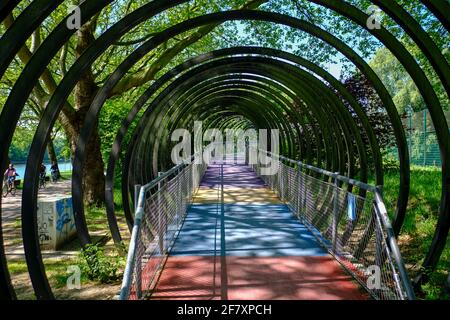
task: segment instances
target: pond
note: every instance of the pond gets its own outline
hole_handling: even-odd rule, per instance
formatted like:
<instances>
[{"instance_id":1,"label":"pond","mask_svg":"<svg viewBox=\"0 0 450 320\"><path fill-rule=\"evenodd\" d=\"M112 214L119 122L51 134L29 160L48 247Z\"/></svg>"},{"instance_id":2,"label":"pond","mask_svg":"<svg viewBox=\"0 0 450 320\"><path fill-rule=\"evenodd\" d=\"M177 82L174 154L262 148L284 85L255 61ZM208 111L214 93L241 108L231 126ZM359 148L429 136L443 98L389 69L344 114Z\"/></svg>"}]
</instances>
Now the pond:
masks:
<instances>
[{"instance_id":1,"label":"pond","mask_svg":"<svg viewBox=\"0 0 450 320\"><path fill-rule=\"evenodd\" d=\"M26 163L15 163L13 162L17 172L19 175L18 179L23 179L23 178L25 174ZM60 161L62 162L58 162L58 167L61 172L66 171L72 171L72 164L70 161L64 162ZM44 162L45 167L46 165L47 171L47 175L51 174L50 173L50 169L51 163Z\"/></svg>"}]
</instances>

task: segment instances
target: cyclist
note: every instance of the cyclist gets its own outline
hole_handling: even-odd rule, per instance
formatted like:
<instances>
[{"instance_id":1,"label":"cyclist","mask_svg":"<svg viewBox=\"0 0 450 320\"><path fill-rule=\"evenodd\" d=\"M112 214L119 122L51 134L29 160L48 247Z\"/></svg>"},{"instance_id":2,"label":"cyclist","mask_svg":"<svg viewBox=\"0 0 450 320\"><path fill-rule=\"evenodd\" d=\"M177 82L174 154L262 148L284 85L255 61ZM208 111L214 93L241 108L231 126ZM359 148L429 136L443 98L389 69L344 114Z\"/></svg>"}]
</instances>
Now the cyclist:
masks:
<instances>
[{"instance_id":1,"label":"cyclist","mask_svg":"<svg viewBox=\"0 0 450 320\"><path fill-rule=\"evenodd\" d=\"M39 175L40 183L39 187L45 187L46 171L46 166L42 162L40 169Z\"/></svg>"},{"instance_id":2,"label":"cyclist","mask_svg":"<svg viewBox=\"0 0 450 320\"><path fill-rule=\"evenodd\" d=\"M15 187L15 182L16 176L20 176L19 175L14 167L14 165L13 164L9 164L9 166L5 172L4 175L5 179L7 182L8 188L7 192L11 192Z\"/></svg>"},{"instance_id":3,"label":"cyclist","mask_svg":"<svg viewBox=\"0 0 450 320\"><path fill-rule=\"evenodd\" d=\"M60 175L58 165L55 161L53 161L50 169L52 180L53 182L57 182L58 179Z\"/></svg>"}]
</instances>

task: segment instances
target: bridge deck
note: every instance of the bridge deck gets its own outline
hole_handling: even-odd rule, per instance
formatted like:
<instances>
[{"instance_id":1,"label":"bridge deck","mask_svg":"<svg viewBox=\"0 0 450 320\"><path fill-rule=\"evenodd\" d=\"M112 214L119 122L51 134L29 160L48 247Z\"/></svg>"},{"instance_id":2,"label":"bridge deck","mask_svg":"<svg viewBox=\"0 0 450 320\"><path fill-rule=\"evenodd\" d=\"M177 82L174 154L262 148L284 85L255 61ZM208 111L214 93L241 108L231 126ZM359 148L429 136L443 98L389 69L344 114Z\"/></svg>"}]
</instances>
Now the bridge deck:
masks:
<instances>
[{"instance_id":1,"label":"bridge deck","mask_svg":"<svg viewBox=\"0 0 450 320\"><path fill-rule=\"evenodd\" d=\"M267 299L364 299L365 295L360 290L357 284L345 273L341 267L318 243L310 232L294 217L290 211L249 167L226 164L209 166L180 232L167 260L151 299L246 299L250 300Z\"/></svg>"}]
</instances>

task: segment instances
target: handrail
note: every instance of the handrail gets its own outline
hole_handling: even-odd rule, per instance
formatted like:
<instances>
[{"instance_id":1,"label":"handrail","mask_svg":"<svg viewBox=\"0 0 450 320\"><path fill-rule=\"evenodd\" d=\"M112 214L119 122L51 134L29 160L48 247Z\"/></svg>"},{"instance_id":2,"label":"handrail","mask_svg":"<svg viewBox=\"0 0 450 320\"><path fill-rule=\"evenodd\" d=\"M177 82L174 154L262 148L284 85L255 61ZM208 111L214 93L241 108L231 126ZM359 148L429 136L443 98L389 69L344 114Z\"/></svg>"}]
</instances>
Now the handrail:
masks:
<instances>
[{"instance_id":1,"label":"handrail","mask_svg":"<svg viewBox=\"0 0 450 320\"><path fill-rule=\"evenodd\" d=\"M148 183L139 187L139 195L137 199L134 222L127 257L127 261L125 269L119 296L119 300L125 300L129 297L132 284L133 271L135 267L136 257L136 253L143 216L145 213L145 194L150 190L156 186L176 172L179 171L194 161L195 159L200 153L196 153L186 160L170 169Z\"/></svg>"},{"instance_id":2,"label":"handrail","mask_svg":"<svg viewBox=\"0 0 450 320\"><path fill-rule=\"evenodd\" d=\"M129 294L131 287L132 273L134 268L136 252L136 246L140 229L143 213L143 200L145 192L142 186L141 188L139 198L139 203L138 208L136 211L134 223L131 236L127 258L127 263L125 268L124 275L119 297L120 300L126 300Z\"/></svg>"},{"instance_id":3,"label":"handrail","mask_svg":"<svg viewBox=\"0 0 450 320\"><path fill-rule=\"evenodd\" d=\"M390 249L397 264L402 281L403 281L407 296L409 300L415 300L415 295L414 290L412 284L405 267L404 262L402 257L398 246L393 228L387 213L387 210L384 203L381 190L378 187L375 192L375 199L374 199L376 211L379 215L387 233L387 238Z\"/></svg>"},{"instance_id":4,"label":"handrail","mask_svg":"<svg viewBox=\"0 0 450 320\"><path fill-rule=\"evenodd\" d=\"M297 160L295 160L261 149L256 149L260 152L263 152L270 156L273 156L299 166L299 167L307 169L315 172L321 174L328 176L332 178L351 185L356 186L375 193L379 187L362 182L345 176L340 175L339 173L335 173L327 170L309 165Z\"/></svg>"},{"instance_id":5,"label":"handrail","mask_svg":"<svg viewBox=\"0 0 450 320\"><path fill-rule=\"evenodd\" d=\"M405 294L407 299L414 300L415 298L415 294L401 255L397 242L383 199L381 186L375 186L353 179L310 165L264 150L257 148L252 148L255 150L275 159L284 161L297 166L299 168L303 168L332 178L335 184L335 188L339 188L337 182L340 181L361 188L374 194L373 205L373 210L386 234L385 233L386 238L384 239L387 245L387 254L394 259ZM336 240L334 239L337 225L333 225L333 239L331 240L333 247L331 251L335 252ZM404 298L404 293L399 294Z\"/></svg>"}]
</instances>

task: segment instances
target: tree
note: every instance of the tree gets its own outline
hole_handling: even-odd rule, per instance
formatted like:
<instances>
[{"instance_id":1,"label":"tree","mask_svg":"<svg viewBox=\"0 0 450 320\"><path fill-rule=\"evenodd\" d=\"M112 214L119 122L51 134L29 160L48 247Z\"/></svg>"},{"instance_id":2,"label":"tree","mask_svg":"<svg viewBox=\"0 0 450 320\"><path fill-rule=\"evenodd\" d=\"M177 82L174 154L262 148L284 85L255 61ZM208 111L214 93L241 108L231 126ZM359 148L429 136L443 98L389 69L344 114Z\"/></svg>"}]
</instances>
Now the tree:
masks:
<instances>
[{"instance_id":1,"label":"tree","mask_svg":"<svg viewBox=\"0 0 450 320\"><path fill-rule=\"evenodd\" d=\"M70 142L73 153L87 112L100 86L114 69L136 46L149 38L148 27L156 31L164 29L168 25L181 21L191 16L205 13L211 8L206 1L197 1L192 4L184 5L140 26L137 30L128 34L123 41L112 47L92 66L80 77L75 89L71 96L65 104L59 119ZM66 72L66 66L80 57L83 53L110 24L114 19L127 13L146 1L127 1L120 3L117 8L107 7L79 29L76 34L62 49L59 56L59 61L51 63L41 76L40 81L34 89L28 105L35 104L41 112L62 78ZM214 30L218 25L209 25L197 29L182 36L167 42L160 48L143 59L132 71L129 75L120 81L111 93L110 97L120 96L129 91L142 86L155 79L158 73L176 60L176 56ZM101 205L104 201L104 161L102 157L100 135L96 127L87 145L86 152L89 156L86 160L83 175L84 200L87 205ZM33 53L39 46L46 33L54 27L59 20L67 14L67 7L62 5L53 17L47 21L34 32L30 43L23 47L18 54L19 61L14 61L18 70L30 60ZM233 8L256 8L267 0L257 0L239 1L229 1ZM14 21L14 15L10 14L4 22L4 27L9 28ZM220 9L218 5L212 5L213 9ZM127 39L138 36L131 42ZM23 1L22 5L26 5L30 1ZM49 147L50 154L52 149Z\"/></svg>"},{"instance_id":2,"label":"tree","mask_svg":"<svg viewBox=\"0 0 450 320\"><path fill-rule=\"evenodd\" d=\"M356 72L351 74L342 80L345 86L360 105L367 116L376 136L381 149L385 149L392 146L395 140L394 133L390 124L389 116L383 106L383 104L376 91L373 87L368 79L360 72ZM345 103L355 119L358 117L346 101ZM359 127L361 132L363 132L363 128L360 122L356 121Z\"/></svg>"}]
</instances>

